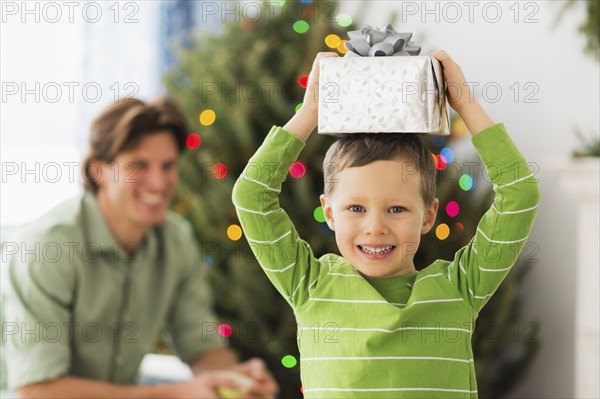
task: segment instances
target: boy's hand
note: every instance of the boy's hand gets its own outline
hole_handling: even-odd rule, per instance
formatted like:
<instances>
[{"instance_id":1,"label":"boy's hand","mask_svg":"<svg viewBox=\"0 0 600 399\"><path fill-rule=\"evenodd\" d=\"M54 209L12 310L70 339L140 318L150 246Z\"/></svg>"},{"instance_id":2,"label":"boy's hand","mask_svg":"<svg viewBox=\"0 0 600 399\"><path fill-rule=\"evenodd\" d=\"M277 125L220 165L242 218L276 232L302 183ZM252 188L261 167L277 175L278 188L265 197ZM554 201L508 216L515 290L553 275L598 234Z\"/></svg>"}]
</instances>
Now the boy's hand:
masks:
<instances>
[{"instance_id":1,"label":"boy's hand","mask_svg":"<svg viewBox=\"0 0 600 399\"><path fill-rule=\"evenodd\" d=\"M479 103L471 97L470 89L466 82L464 75L459 65L446 53L440 50L430 55L442 63L444 77L448 88L447 95L450 106L456 111L466 124L470 132L473 136L493 125L493 121L485 112Z\"/></svg>"},{"instance_id":2,"label":"boy's hand","mask_svg":"<svg viewBox=\"0 0 600 399\"><path fill-rule=\"evenodd\" d=\"M309 76L306 90L303 102L303 107L305 107L316 115L318 111L319 89L319 81L320 61L322 58L333 57L338 57L338 54L333 52L319 52L316 56L313 62L311 70Z\"/></svg>"},{"instance_id":3,"label":"boy's hand","mask_svg":"<svg viewBox=\"0 0 600 399\"><path fill-rule=\"evenodd\" d=\"M450 106L458 112L467 104L474 101L470 95L469 88L464 75L460 67L446 52L440 50L431 54L432 57L438 60L442 64L444 77L448 90L447 95Z\"/></svg>"},{"instance_id":4,"label":"boy's hand","mask_svg":"<svg viewBox=\"0 0 600 399\"><path fill-rule=\"evenodd\" d=\"M305 142L317 125L318 115L319 70L320 66L320 59L328 57L338 57L338 53L328 52L319 52L314 61L308 78L307 87L304 98L302 107L298 111L283 128L293 134Z\"/></svg>"}]
</instances>

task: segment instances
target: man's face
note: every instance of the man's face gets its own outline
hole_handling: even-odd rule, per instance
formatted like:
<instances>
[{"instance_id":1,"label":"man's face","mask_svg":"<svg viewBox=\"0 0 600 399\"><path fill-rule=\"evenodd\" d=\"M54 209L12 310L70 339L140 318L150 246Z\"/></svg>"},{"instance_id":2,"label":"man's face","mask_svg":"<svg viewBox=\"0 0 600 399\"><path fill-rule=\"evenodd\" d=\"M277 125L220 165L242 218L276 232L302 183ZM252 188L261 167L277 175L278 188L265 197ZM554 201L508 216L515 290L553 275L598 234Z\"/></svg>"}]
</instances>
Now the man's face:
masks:
<instances>
[{"instance_id":1,"label":"man's face","mask_svg":"<svg viewBox=\"0 0 600 399\"><path fill-rule=\"evenodd\" d=\"M336 182L330 195L320 197L328 225L335 231L336 241L342 256L366 277L391 277L407 274L415 270L413 262L414 255L419 245L421 235L427 233L433 225L437 213L438 199L426 209L420 190L420 178L408 161L399 159L395 160L377 161L364 166L345 168L335 176Z\"/></svg>"},{"instance_id":2,"label":"man's face","mask_svg":"<svg viewBox=\"0 0 600 399\"><path fill-rule=\"evenodd\" d=\"M177 168L179 156L175 139L169 131L160 131L143 137L135 147L119 154L113 164L101 164L101 170L102 174L98 182L99 188L97 195L99 199L106 201L114 220L118 220L121 225L127 224L131 227L144 229L163 222L166 217L169 204L173 196L178 177L178 172Z\"/></svg>"}]
</instances>

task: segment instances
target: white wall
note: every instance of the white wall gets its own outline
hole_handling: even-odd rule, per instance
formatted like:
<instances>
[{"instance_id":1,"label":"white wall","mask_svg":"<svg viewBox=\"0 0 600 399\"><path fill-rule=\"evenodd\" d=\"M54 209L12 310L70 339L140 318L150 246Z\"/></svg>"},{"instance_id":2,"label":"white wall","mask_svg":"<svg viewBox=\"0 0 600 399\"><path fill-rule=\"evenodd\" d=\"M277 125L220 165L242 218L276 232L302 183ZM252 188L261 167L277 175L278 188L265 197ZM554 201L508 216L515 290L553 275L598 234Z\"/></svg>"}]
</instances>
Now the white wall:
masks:
<instances>
[{"instance_id":1,"label":"white wall","mask_svg":"<svg viewBox=\"0 0 600 399\"><path fill-rule=\"evenodd\" d=\"M27 223L62 201L80 191L79 161L84 150L90 121L103 108L119 96L132 94L148 100L161 92L158 69L157 43L158 39L158 1L120 2L116 8L114 2L78 1L67 7L66 2L32 2L2 1L1 43L0 48L2 90L0 128L1 136L2 180L0 219L2 227Z\"/></svg>"},{"instance_id":2,"label":"white wall","mask_svg":"<svg viewBox=\"0 0 600 399\"><path fill-rule=\"evenodd\" d=\"M574 316L575 220L576 212L574 198L560 189L549 167L553 158L568 157L578 144L573 128L577 125L588 135L599 134L599 65L582 52L585 40L576 30L584 16L582 7L578 7L566 15L557 27L554 20L563 2L518 2L519 18L515 24L515 1L473 2L473 23L469 22L469 2L372 1L361 21L380 28L388 23L393 12L400 12L395 27L398 31L414 32L413 39L423 44L423 55L442 48L460 64L468 80L483 85L498 82L504 94L494 103L485 100L479 88L474 92L494 120L504 122L514 140L527 159L539 165L538 176L541 188L541 200L537 220L528 241L540 248L535 257L537 261L522 288L524 297L523 322L540 322L540 330L537 335L542 343L542 348L534 363L526 380L513 394L513 398L565 398L574 396ZM532 92L523 88L525 83L532 82L540 89L533 97L538 103L515 102L510 86L516 82L520 85L522 94ZM360 2L343 2L342 10L357 19ZM496 6L500 7L502 16L497 23L488 22L494 19ZM538 22L525 24L524 17L531 14ZM461 9L462 18L453 23L457 16L456 9Z\"/></svg>"}]
</instances>

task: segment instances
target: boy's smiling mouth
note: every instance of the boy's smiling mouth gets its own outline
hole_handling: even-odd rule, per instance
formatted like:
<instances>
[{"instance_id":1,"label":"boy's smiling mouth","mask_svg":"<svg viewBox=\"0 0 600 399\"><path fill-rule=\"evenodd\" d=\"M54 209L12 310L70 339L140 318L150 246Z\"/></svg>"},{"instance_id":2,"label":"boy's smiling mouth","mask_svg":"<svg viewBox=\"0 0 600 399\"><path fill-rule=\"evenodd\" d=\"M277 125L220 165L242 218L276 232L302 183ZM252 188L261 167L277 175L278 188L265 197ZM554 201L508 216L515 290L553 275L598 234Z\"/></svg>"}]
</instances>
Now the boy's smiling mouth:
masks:
<instances>
[{"instance_id":1,"label":"boy's smiling mouth","mask_svg":"<svg viewBox=\"0 0 600 399\"><path fill-rule=\"evenodd\" d=\"M393 251L397 247L393 245L356 245L362 254L369 258L374 259L380 259L385 257Z\"/></svg>"}]
</instances>

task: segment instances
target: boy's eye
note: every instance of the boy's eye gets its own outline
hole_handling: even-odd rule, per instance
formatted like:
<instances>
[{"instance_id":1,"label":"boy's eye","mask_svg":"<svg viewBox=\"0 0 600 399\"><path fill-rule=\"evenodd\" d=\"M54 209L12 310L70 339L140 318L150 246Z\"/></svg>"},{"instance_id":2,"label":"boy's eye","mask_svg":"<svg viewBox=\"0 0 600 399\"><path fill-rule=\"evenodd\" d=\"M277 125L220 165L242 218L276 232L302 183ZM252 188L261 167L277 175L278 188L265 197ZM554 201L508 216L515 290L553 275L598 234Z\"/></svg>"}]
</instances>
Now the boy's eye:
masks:
<instances>
[{"instance_id":1,"label":"boy's eye","mask_svg":"<svg viewBox=\"0 0 600 399\"><path fill-rule=\"evenodd\" d=\"M390 212L393 213L401 213L407 210L404 207L400 206L394 206L390 208Z\"/></svg>"},{"instance_id":2,"label":"boy's eye","mask_svg":"<svg viewBox=\"0 0 600 399\"><path fill-rule=\"evenodd\" d=\"M364 207L363 207L359 205L353 205L348 208L351 212L364 212Z\"/></svg>"}]
</instances>

